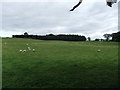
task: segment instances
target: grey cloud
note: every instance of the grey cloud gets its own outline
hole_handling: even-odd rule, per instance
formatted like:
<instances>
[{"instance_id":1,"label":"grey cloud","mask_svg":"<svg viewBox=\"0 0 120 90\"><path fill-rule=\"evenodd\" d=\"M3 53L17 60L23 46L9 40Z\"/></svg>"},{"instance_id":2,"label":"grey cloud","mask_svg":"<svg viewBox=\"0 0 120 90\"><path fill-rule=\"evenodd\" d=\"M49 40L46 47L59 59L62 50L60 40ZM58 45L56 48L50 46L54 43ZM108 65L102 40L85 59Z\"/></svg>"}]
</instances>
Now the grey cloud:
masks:
<instances>
[{"instance_id":1,"label":"grey cloud","mask_svg":"<svg viewBox=\"0 0 120 90\"><path fill-rule=\"evenodd\" d=\"M69 12L69 9L75 4L71 2L65 3L64 1L63 3L57 2L40 2L38 3L3 3L2 16L3 22L3 29L4 31L19 32L24 33L24 31L26 31L33 34L40 34L53 33L57 34L62 33L80 33L87 36L89 35L94 36L93 34L96 32L98 32L102 33L108 31L114 32L114 30L113 29L117 27L117 22L116 24L117 18L117 6L115 6L112 8L110 8L106 6L102 2L98 3L96 2L92 4L90 2L88 6L87 6L83 4L73 12Z\"/></svg>"}]
</instances>

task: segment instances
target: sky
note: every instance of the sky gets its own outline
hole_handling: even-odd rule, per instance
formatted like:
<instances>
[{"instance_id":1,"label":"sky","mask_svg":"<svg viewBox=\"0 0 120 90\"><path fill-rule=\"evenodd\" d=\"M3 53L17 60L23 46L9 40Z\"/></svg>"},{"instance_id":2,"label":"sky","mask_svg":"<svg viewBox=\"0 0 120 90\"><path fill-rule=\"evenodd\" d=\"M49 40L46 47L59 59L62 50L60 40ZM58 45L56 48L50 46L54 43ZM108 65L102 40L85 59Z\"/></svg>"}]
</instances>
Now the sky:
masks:
<instances>
[{"instance_id":1,"label":"sky","mask_svg":"<svg viewBox=\"0 0 120 90\"><path fill-rule=\"evenodd\" d=\"M91 37L91 39L100 38L104 38L103 35L107 33L110 34L118 31L118 4L113 4L113 6L112 8L107 6L105 0L84 0L82 4L72 12L69 11L73 6L77 4L79 0L32 0L15 0L4 0L4 1L0 3L2 6L0 8L0 25L1 29L0 36L3 37L10 37L13 35L20 35L24 33L24 32L28 32L28 34L42 35L51 34L70 34L83 35L87 37Z\"/></svg>"}]
</instances>

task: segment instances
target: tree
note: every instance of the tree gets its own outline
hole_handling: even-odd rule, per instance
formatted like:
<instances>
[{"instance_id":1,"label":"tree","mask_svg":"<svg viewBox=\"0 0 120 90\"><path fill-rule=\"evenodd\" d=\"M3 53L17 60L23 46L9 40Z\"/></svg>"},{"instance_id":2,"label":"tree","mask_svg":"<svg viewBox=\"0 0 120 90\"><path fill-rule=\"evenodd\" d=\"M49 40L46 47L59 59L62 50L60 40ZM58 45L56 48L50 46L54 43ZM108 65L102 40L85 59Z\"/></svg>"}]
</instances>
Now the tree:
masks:
<instances>
[{"instance_id":1,"label":"tree","mask_svg":"<svg viewBox=\"0 0 120 90\"><path fill-rule=\"evenodd\" d=\"M58 40L71 41L86 41L86 37L85 36L75 35L69 35L61 34L57 35L51 34L42 36L40 35L28 35L27 31L26 33L25 31L24 35L13 35L13 38L30 38L35 39L48 40Z\"/></svg>"},{"instance_id":2,"label":"tree","mask_svg":"<svg viewBox=\"0 0 120 90\"><path fill-rule=\"evenodd\" d=\"M112 33L111 37L112 35L112 41L120 42L120 31L116 33Z\"/></svg>"},{"instance_id":3,"label":"tree","mask_svg":"<svg viewBox=\"0 0 120 90\"><path fill-rule=\"evenodd\" d=\"M88 41L91 41L91 39L92 38L88 37Z\"/></svg>"},{"instance_id":4,"label":"tree","mask_svg":"<svg viewBox=\"0 0 120 90\"><path fill-rule=\"evenodd\" d=\"M101 40L96 38L95 41L99 41Z\"/></svg>"},{"instance_id":5,"label":"tree","mask_svg":"<svg viewBox=\"0 0 120 90\"><path fill-rule=\"evenodd\" d=\"M105 34L103 35L106 39L106 41L110 41L109 40L111 36L111 34Z\"/></svg>"},{"instance_id":6,"label":"tree","mask_svg":"<svg viewBox=\"0 0 120 90\"><path fill-rule=\"evenodd\" d=\"M25 31L24 35L28 35L27 31L26 33Z\"/></svg>"},{"instance_id":7,"label":"tree","mask_svg":"<svg viewBox=\"0 0 120 90\"><path fill-rule=\"evenodd\" d=\"M56 36L53 34L47 34L49 35L45 35L48 36Z\"/></svg>"}]
</instances>

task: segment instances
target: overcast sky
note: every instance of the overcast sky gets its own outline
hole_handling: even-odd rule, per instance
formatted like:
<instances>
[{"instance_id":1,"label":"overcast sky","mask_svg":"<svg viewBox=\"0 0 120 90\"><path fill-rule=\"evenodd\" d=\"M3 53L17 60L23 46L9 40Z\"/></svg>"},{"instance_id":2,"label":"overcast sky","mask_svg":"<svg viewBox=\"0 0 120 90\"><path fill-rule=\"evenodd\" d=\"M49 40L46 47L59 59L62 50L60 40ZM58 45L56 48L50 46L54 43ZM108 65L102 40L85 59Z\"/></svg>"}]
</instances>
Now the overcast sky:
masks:
<instances>
[{"instance_id":1,"label":"overcast sky","mask_svg":"<svg viewBox=\"0 0 120 90\"><path fill-rule=\"evenodd\" d=\"M103 34L108 33L113 33L118 31L118 5L116 4L114 4L112 8L108 7L106 4L105 0L84 0L82 4L72 12L69 12L69 11L74 5L78 3L79 0L64 0L64 2L59 2L56 0L49 0L45 1L41 0L43 2L32 2L35 0L31 0L27 2L2 2L2 9L0 9L0 12L2 12L2 22L0 21L2 24L2 33L0 33L0 36L5 37L10 37L14 34L24 34L22 33L27 32L30 34L44 35L52 33L53 34L73 34L84 35L87 37L91 37L92 39L99 38L103 38Z\"/></svg>"}]
</instances>

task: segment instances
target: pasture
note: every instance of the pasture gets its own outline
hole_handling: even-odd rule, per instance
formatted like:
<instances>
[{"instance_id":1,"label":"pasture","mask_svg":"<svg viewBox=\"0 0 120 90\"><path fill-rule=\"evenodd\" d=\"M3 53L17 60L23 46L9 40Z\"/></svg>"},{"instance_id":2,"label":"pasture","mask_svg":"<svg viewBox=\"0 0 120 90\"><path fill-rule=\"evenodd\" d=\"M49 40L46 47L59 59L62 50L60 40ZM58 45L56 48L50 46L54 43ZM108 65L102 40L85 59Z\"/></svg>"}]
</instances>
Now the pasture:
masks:
<instances>
[{"instance_id":1,"label":"pasture","mask_svg":"<svg viewBox=\"0 0 120 90\"><path fill-rule=\"evenodd\" d=\"M114 42L93 42L95 41L87 42L82 42L62 41L46 41L42 40L26 39L2 39L2 82L3 88L114 88L118 86L118 43ZM28 46L35 49L35 52L27 50ZM18 51L25 48L27 51L23 53L22 53ZM100 52L97 51L99 48Z\"/></svg>"}]
</instances>

